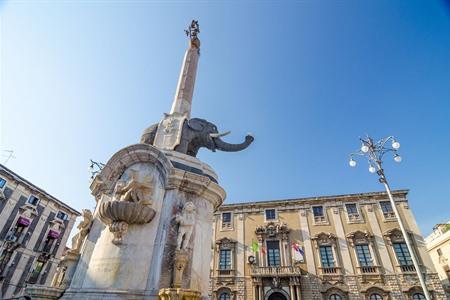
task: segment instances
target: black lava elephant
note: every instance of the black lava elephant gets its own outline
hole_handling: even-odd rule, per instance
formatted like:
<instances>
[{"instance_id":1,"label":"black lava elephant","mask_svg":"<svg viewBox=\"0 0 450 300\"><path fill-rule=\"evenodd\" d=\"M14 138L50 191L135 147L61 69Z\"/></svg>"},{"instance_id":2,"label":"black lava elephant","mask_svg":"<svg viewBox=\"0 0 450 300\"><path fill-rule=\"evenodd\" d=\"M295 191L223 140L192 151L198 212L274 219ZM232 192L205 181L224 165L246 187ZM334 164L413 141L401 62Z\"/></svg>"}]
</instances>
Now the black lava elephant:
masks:
<instances>
[{"instance_id":1,"label":"black lava elephant","mask_svg":"<svg viewBox=\"0 0 450 300\"><path fill-rule=\"evenodd\" d=\"M240 151L247 148L254 140L253 136L247 135L244 142L239 144L232 144L224 142L221 138L231 132L219 133L215 125L203 119L195 118L184 121L180 143L174 150L191 156L196 157L198 151L201 147L205 147L213 151L219 150L223 151L232 152ZM158 128L158 124L154 124L145 130L141 138L141 143L153 145L156 134Z\"/></svg>"}]
</instances>

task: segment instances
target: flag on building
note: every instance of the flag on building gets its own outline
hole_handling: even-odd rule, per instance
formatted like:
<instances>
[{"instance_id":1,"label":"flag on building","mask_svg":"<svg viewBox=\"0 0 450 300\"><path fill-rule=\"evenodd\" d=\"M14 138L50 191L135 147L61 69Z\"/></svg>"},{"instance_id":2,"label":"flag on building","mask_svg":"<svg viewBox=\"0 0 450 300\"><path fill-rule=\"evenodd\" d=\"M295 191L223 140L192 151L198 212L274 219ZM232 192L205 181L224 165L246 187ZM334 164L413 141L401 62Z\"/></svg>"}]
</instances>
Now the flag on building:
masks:
<instances>
[{"instance_id":1,"label":"flag on building","mask_svg":"<svg viewBox=\"0 0 450 300\"><path fill-rule=\"evenodd\" d=\"M257 253L259 250L259 246L257 242L256 241L252 241L252 243L251 248L254 253Z\"/></svg>"},{"instance_id":2,"label":"flag on building","mask_svg":"<svg viewBox=\"0 0 450 300\"><path fill-rule=\"evenodd\" d=\"M293 252L293 257L294 261L299 262L304 262L304 251L301 245L297 242L293 242L292 244Z\"/></svg>"}]
</instances>

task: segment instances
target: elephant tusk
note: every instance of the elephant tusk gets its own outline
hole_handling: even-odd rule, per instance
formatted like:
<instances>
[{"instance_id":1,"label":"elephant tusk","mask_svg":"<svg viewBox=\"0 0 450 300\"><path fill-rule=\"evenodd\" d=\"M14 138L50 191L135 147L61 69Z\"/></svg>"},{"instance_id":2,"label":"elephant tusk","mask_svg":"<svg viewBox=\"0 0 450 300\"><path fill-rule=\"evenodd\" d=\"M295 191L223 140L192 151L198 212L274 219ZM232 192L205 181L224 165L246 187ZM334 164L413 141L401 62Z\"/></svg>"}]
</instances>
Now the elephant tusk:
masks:
<instances>
[{"instance_id":1,"label":"elephant tusk","mask_svg":"<svg viewBox=\"0 0 450 300\"><path fill-rule=\"evenodd\" d=\"M227 135L231 133L231 131L226 131L228 132L218 133L210 133L210 136L213 138L219 138Z\"/></svg>"}]
</instances>

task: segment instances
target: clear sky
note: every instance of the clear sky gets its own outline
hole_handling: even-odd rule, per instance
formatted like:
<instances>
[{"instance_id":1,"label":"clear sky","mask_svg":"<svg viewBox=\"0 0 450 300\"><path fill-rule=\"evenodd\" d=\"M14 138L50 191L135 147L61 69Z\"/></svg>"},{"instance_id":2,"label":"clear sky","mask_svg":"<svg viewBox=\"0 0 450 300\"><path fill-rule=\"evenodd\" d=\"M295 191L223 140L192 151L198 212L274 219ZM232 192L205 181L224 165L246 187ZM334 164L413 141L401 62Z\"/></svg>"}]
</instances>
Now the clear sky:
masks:
<instances>
[{"instance_id":1,"label":"clear sky","mask_svg":"<svg viewBox=\"0 0 450 300\"><path fill-rule=\"evenodd\" d=\"M362 160L355 170L348 167L348 154L359 148L358 137L367 133L377 138L393 135L399 139L404 160L399 166L388 157L385 168L393 189L410 188L409 201L424 234L429 233L433 225L450 220L450 6L445 1L264 1L183 2L179 1L36 1L6 1L0 4L1 26L1 150L13 150L16 157L7 163L8 167L77 209L94 208L94 200L89 191L89 159L105 162L122 147L138 142L142 131L148 126L159 121L164 113L170 110L187 41L183 31L194 17L200 21L202 48L192 114L212 121L222 130L233 131L226 141L240 142L250 130L257 139L247 151L233 153L200 151L199 158L213 166L228 194L227 203L377 191L384 189Z\"/></svg>"}]
</instances>

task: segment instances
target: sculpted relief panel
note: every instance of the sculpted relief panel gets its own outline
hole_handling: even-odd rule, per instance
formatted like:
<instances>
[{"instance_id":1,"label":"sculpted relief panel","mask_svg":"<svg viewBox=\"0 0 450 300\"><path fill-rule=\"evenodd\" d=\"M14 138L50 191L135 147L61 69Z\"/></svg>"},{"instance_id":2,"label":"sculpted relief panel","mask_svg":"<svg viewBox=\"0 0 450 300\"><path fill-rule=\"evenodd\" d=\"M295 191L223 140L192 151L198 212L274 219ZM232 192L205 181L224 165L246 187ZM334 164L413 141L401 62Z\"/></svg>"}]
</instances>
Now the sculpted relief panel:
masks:
<instances>
[{"instance_id":1,"label":"sculpted relief panel","mask_svg":"<svg viewBox=\"0 0 450 300\"><path fill-rule=\"evenodd\" d=\"M103 222L109 226L109 229L114 235L113 243L118 245L122 243L123 236L126 232L129 224L143 224L151 222L157 212L152 208L153 202L153 195L156 183L154 170L150 164L138 163L127 168L123 174L116 182L111 200L100 204L99 215Z\"/></svg>"}]
</instances>

